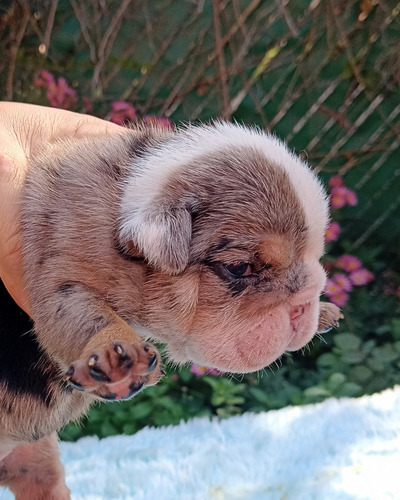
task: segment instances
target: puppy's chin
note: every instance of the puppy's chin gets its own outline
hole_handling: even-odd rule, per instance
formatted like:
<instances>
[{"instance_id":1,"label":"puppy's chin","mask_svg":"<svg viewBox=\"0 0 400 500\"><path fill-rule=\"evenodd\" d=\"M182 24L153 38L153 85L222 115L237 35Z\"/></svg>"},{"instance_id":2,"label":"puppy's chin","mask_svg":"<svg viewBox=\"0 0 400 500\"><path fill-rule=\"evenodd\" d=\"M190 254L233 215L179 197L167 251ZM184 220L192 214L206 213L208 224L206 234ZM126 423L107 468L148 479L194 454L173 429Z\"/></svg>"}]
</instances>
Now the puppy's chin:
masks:
<instances>
[{"instance_id":1,"label":"puppy's chin","mask_svg":"<svg viewBox=\"0 0 400 500\"><path fill-rule=\"evenodd\" d=\"M239 325L232 320L216 319L214 327L207 330L206 335L200 326L188 334L182 332L174 335L168 334L168 354L173 361L182 364L191 362L210 368L215 368L223 372L244 373L254 372L264 368L273 362L285 352L299 349L309 342L317 330L318 314L318 300L294 306L277 306L256 320L241 321Z\"/></svg>"}]
</instances>

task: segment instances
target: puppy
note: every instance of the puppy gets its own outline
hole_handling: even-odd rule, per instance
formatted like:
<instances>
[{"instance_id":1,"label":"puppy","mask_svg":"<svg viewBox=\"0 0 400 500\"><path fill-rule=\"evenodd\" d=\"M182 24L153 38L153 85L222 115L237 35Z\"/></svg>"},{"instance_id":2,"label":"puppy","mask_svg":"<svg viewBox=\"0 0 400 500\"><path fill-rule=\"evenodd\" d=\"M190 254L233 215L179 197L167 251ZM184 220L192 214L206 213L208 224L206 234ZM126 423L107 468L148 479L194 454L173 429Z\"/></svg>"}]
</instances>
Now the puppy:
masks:
<instances>
[{"instance_id":1,"label":"puppy","mask_svg":"<svg viewBox=\"0 0 400 500\"><path fill-rule=\"evenodd\" d=\"M33 312L34 330L26 335L12 335L7 371L0 372L0 482L9 486L19 500L67 500L69 495L57 455L55 431L87 410L93 400L126 400L146 386L157 383L162 374L158 350L145 339L166 343L169 357L180 364L189 361L231 372L251 372L265 367L288 350L295 350L305 345L315 333L336 324L341 315L336 306L318 300L327 278L319 262L323 252L328 212L326 196L314 173L273 136L225 122L174 131L154 126L121 131L119 136L87 140L73 139L48 146L32 163L27 176L21 212L25 274Z\"/></svg>"}]
</instances>

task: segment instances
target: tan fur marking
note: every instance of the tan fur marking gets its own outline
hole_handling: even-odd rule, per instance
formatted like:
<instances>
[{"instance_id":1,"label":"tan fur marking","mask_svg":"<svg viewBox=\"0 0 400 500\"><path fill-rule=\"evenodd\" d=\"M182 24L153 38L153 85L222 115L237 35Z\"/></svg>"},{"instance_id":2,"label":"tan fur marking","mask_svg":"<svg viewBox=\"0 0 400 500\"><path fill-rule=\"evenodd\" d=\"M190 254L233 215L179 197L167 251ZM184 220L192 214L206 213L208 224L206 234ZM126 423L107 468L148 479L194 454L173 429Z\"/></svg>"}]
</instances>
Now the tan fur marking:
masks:
<instances>
[{"instance_id":1,"label":"tan fur marking","mask_svg":"<svg viewBox=\"0 0 400 500\"><path fill-rule=\"evenodd\" d=\"M257 249L259 255L266 264L284 269L288 268L293 263L293 259L295 252L293 243L288 238L278 234L272 234L263 239L263 240Z\"/></svg>"}]
</instances>

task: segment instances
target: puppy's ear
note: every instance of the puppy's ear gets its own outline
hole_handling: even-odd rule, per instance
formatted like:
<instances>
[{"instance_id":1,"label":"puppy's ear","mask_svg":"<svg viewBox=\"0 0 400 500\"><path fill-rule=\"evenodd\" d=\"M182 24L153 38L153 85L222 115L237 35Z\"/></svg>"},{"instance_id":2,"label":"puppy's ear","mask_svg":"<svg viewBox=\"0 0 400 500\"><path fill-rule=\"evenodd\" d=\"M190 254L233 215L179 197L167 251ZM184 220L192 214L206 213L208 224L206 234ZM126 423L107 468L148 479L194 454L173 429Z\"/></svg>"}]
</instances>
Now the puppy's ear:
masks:
<instances>
[{"instance_id":1,"label":"puppy's ear","mask_svg":"<svg viewBox=\"0 0 400 500\"><path fill-rule=\"evenodd\" d=\"M130 245L137 247L151 265L169 274L176 274L182 272L189 263L190 245L192 230L192 221L191 208L188 204L180 203L167 203L163 201L154 200L151 204L145 204L130 211L123 207L123 215L120 227L120 242L126 249Z\"/></svg>"}]
</instances>

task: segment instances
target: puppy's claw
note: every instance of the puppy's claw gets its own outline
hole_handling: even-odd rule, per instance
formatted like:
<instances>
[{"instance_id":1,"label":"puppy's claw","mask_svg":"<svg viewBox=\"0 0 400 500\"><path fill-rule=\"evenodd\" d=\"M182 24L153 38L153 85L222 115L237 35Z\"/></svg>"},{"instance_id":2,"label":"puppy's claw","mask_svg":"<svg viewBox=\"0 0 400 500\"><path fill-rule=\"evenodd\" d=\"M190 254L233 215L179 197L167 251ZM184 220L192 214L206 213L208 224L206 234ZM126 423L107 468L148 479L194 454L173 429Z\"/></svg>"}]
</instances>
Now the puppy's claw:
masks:
<instances>
[{"instance_id":1,"label":"puppy's claw","mask_svg":"<svg viewBox=\"0 0 400 500\"><path fill-rule=\"evenodd\" d=\"M118 344L117 343L114 347L115 352L120 356L126 355L126 354L122 347Z\"/></svg>"},{"instance_id":2,"label":"puppy's claw","mask_svg":"<svg viewBox=\"0 0 400 500\"><path fill-rule=\"evenodd\" d=\"M89 369L90 374L96 381L101 382L111 382L110 377L101 370L97 368L91 367Z\"/></svg>"},{"instance_id":3,"label":"puppy's claw","mask_svg":"<svg viewBox=\"0 0 400 500\"><path fill-rule=\"evenodd\" d=\"M86 390L81 385L76 382L75 382L71 380L69 380L68 383L73 387L78 390L82 392L82 391Z\"/></svg>"},{"instance_id":4,"label":"puppy's claw","mask_svg":"<svg viewBox=\"0 0 400 500\"><path fill-rule=\"evenodd\" d=\"M150 353L150 358L148 366L147 373L149 373L153 371L157 365L158 361L156 353L152 353L151 355Z\"/></svg>"},{"instance_id":5,"label":"puppy's claw","mask_svg":"<svg viewBox=\"0 0 400 500\"><path fill-rule=\"evenodd\" d=\"M153 350L151 346L147 345L146 344L143 348L146 353L150 356L152 356L156 354L154 350Z\"/></svg>"},{"instance_id":6,"label":"puppy's claw","mask_svg":"<svg viewBox=\"0 0 400 500\"><path fill-rule=\"evenodd\" d=\"M323 329L318 331L317 333L320 334L325 334L332 330L335 325L336 328L338 325L339 324L335 324L334 326L329 326Z\"/></svg>"},{"instance_id":7,"label":"puppy's claw","mask_svg":"<svg viewBox=\"0 0 400 500\"><path fill-rule=\"evenodd\" d=\"M98 359L98 356L96 355L92 355L94 356L91 356L89 360L88 365L91 367L95 366Z\"/></svg>"},{"instance_id":8,"label":"puppy's claw","mask_svg":"<svg viewBox=\"0 0 400 500\"><path fill-rule=\"evenodd\" d=\"M84 391L84 389L81 384L78 383L72 380L72 377L74 373L74 367L71 366L65 374L63 378L64 382L65 381L71 386L76 389L80 391Z\"/></svg>"},{"instance_id":9,"label":"puppy's claw","mask_svg":"<svg viewBox=\"0 0 400 500\"><path fill-rule=\"evenodd\" d=\"M136 383L134 382L129 386L130 392L130 393L127 398L129 398L128 399L132 397L142 390L145 386L145 383L143 382Z\"/></svg>"},{"instance_id":10,"label":"puppy's claw","mask_svg":"<svg viewBox=\"0 0 400 500\"><path fill-rule=\"evenodd\" d=\"M72 376L74 373L74 368L72 367L71 366L65 374L63 378L64 381L69 381L72 377Z\"/></svg>"}]
</instances>

